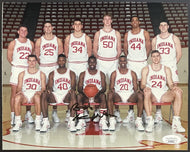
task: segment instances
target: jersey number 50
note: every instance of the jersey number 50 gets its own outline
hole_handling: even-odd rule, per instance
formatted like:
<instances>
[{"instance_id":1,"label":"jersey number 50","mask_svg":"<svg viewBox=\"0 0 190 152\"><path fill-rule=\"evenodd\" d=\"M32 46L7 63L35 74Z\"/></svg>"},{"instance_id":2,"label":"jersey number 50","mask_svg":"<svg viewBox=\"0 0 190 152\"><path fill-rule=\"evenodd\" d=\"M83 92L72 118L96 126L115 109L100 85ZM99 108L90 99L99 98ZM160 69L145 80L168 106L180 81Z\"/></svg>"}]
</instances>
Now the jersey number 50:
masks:
<instances>
[{"instance_id":1,"label":"jersey number 50","mask_svg":"<svg viewBox=\"0 0 190 152\"><path fill-rule=\"evenodd\" d=\"M103 48L113 48L113 42L111 41L103 41Z\"/></svg>"}]
</instances>

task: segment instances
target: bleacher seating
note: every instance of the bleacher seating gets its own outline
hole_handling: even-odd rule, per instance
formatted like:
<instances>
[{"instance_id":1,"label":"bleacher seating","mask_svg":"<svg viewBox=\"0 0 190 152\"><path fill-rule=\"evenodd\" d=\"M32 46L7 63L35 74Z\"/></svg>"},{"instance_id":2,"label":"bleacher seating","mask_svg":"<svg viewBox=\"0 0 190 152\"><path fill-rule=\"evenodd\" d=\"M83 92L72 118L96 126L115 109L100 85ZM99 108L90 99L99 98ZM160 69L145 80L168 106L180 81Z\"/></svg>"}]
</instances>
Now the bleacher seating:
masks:
<instances>
[{"instance_id":1,"label":"bleacher seating","mask_svg":"<svg viewBox=\"0 0 190 152\"><path fill-rule=\"evenodd\" d=\"M23 18L24 13L26 6L27 3L25 2L4 2L3 5L3 48L7 48L9 43L16 37L17 31L21 22Z\"/></svg>"},{"instance_id":2,"label":"bleacher seating","mask_svg":"<svg viewBox=\"0 0 190 152\"><path fill-rule=\"evenodd\" d=\"M46 21L50 21L55 28L53 32L60 38L64 40L66 36L72 32L72 27L73 19L78 17L82 19L84 26L83 31L88 34L91 38L93 40L95 32L103 27L102 18L105 12L111 13L113 16L113 28L117 30L121 33L122 43L123 44L124 35L127 31L131 29L130 20L131 16L135 15L139 16L141 22L140 26L146 30L149 31L151 39L155 36L154 33L148 9L147 2L98 2L82 2L77 2L41 2L41 7L34 37L34 42L38 38L43 34L43 23ZM15 38L18 28L22 20L25 9L27 2L3 2L3 48L7 48L8 44ZM173 33L177 35L180 39L183 47L188 47L188 32L187 5L183 3L163 3L164 10L166 15L168 19Z\"/></svg>"},{"instance_id":3,"label":"bleacher seating","mask_svg":"<svg viewBox=\"0 0 190 152\"><path fill-rule=\"evenodd\" d=\"M173 33L178 36L181 41L182 48L183 47L188 47L188 8L187 4L183 3L168 3L164 2L162 3L167 19L168 17L169 24Z\"/></svg>"}]
</instances>

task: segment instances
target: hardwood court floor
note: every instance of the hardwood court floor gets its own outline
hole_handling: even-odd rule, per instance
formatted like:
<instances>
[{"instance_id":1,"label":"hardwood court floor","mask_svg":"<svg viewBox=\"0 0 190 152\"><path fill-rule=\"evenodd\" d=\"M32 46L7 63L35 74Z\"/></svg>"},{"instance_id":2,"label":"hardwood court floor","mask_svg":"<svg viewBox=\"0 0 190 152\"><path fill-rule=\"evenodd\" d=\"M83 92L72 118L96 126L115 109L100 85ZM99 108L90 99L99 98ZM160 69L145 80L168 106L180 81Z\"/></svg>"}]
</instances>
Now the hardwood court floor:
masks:
<instances>
[{"instance_id":1,"label":"hardwood court floor","mask_svg":"<svg viewBox=\"0 0 190 152\"><path fill-rule=\"evenodd\" d=\"M49 113L51 128L47 133L40 133L34 130L34 124L28 124L25 120L24 122L25 107L22 107L22 112L23 124L22 129L18 132L13 132L10 123L10 109L9 105L10 93L10 86L3 86L2 97L3 97L2 104L2 149L5 150L55 150L61 150L72 149L79 150L83 149L88 150L92 149L101 150L108 150L112 149L121 150L188 150L188 141L187 143L188 136L188 90L187 85L180 85L184 92L183 101L184 101L182 110L181 115L181 121L184 128L185 126L186 132L184 133L176 133L172 132L171 127L171 122L168 121L169 113L169 106L162 106L162 113L165 120L155 126L154 131L150 133L136 131L133 123L129 124L117 123L115 132L107 131L103 131L99 128L98 124L93 122L87 123L86 128L82 130L75 133L70 133L67 128L66 122L64 121L65 117L66 106L62 106L58 107L58 115L61 121L60 123L53 123L51 118L51 114L52 106L49 107ZM163 142L163 137L167 135L174 135L181 139L181 142L177 144L167 144ZM120 106L120 112L123 120L126 116L128 106ZM35 118L34 107L32 107L33 118ZM91 116L94 111L89 110ZM135 111L136 114L136 107L134 107Z\"/></svg>"}]
</instances>

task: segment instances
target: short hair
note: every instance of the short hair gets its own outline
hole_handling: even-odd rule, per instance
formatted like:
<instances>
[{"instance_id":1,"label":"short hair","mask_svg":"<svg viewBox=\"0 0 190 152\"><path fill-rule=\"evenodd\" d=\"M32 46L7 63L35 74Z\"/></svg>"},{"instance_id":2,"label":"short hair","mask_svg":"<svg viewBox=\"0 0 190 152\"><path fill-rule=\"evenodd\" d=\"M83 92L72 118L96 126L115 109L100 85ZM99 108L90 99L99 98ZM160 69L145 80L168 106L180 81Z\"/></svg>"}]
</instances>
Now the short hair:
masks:
<instances>
[{"instance_id":1,"label":"short hair","mask_svg":"<svg viewBox=\"0 0 190 152\"><path fill-rule=\"evenodd\" d=\"M77 21L81 22L82 25L82 20L79 18L75 18L73 22L73 24L76 20Z\"/></svg>"},{"instance_id":2,"label":"short hair","mask_svg":"<svg viewBox=\"0 0 190 152\"><path fill-rule=\"evenodd\" d=\"M121 55L120 57L119 55L119 59L123 57L126 58L126 56L125 55Z\"/></svg>"},{"instance_id":3,"label":"short hair","mask_svg":"<svg viewBox=\"0 0 190 152\"><path fill-rule=\"evenodd\" d=\"M152 55L152 54L157 53L161 54L160 53L158 50L152 50L151 53L151 57Z\"/></svg>"},{"instance_id":4,"label":"short hair","mask_svg":"<svg viewBox=\"0 0 190 152\"><path fill-rule=\"evenodd\" d=\"M30 57L34 57L37 61L37 56L33 54L30 54L28 57L28 61Z\"/></svg>"},{"instance_id":5,"label":"short hair","mask_svg":"<svg viewBox=\"0 0 190 152\"><path fill-rule=\"evenodd\" d=\"M21 27L25 27L28 31L28 27L24 24L20 24L22 25L19 25L18 29L19 31Z\"/></svg>"},{"instance_id":6,"label":"short hair","mask_svg":"<svg viewBox=\"0 0 190 152\"><path fill-rule=\"evenodd\" d=\"M165 22L169 25L169 21L166 19L162 19L161 18L160 23Z\"/></svg>"},{"instance_id":7,"label":"short hair","mask_svg":"<svg viewBox=\"0 0 190 152\"><path fill-rule=\"evenodd\" d=\"M112 20L112 14L106 12L105 14L104 12L103 19L106 15L107 16L111 17Z\"/></svg>"},{"instance_id":8,"label":"short hair","mask_svg":"<svg viewBox=\"0 0 190 152\"><path fill-rule=\"evenodd\" d=\"M90 60L91 59L95 59L93 60L97 61L96 57L93 55L92 55L88 58L88 63Z\"/></svg>"},{"instance_id":9,"label":"short hair","mask_svg":"<svg viewBox=\"0 0 190 152\"><path fill-rule=\"evenodd\" d=\"M44 21L43 26L48 23L52 26L53 26L51 22L49 21Z\"/></svg>"},{"instance_id":10,"label":"short hair","mask_svg":"<svg viewBox=\"0 0 190 152\"><path fill-rule=\"evenodd\" d=\"M132 20L134 17L138 18L139 22L140 21L139 17L136 15L135 15L130 18L130 22L132 22Z\"/></svg>"},{"instance_id":11,"label":"short hair","mask_svg":"<svg viewBox=\"0 0 190 152\"><path fill-rule=\"evenodd\" d=\"M66 58L67 57L63 54L59 54L58 56L58 60L61 56L62 57Z\"/></svg>"}]
</instances>

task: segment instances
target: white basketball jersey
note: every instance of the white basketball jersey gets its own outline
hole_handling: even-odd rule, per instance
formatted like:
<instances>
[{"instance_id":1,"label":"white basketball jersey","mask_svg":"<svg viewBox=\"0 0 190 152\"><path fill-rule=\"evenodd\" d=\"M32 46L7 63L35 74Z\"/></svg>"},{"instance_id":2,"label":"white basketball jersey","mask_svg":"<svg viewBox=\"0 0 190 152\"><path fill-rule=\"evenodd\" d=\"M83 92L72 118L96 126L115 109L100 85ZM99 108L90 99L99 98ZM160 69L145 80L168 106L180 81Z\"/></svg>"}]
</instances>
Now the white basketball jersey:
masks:
<instances>
[{"instance_id":1,"label":"white basketball jersey","mask_svg":"<svg viewBox=\"0 0 190 152\"><path fill-rule=\"evenodd\" d=\"M109 60L107 61L112 60L116 60L117 52L117 39L114 28L111 32L106 32L101 29L100 31L99 42L98 55L98 59L103 60Z\"/></svg>"},{"instance_id":2,"label":"white basketball jersey","mask_svg":"<svg viewBox=\"0 0 190 152\"><path fill-rule=\"evenodd\" d=\"M13 51L13 55L12 59L13 59L11 63L16 66L28 66L27 60L28 58L28 54L29 56L32 52L32 46L29 39L27 39L26 43L22 43L18 41L20 40L16 39L15 40L15 46Z\"/></svg>"},{"instance_id":3,"label":"white basketball jersey","mask_svg":"<svg viewBox=\"0 0 190 152\"><path fill-rule=\"evenodd\" d=\"M127 37L128 43L127 41L128 45L128 52L127 59L128 59L132 61L145 61L147 58L146 49L145 40L144 33L144 29L140 29L142 30L137 34L132 34L131 29L128 33L128 39Z\"/></svg>"},{"instance_id":4,"label":"white basketball jersey","mask_svg":"<svg viewBox=\"0 0 190 152\"><path fill-rule=\"evenodd\" d=\"M160 88L162 90L168 90L168 88L166 84L167 78L166 79L165 67L163 64L161 68L159 71L156 71L152 70L152 68L150 64L149 67L148 65L149 71L147 77L147 82L146 86L152 89L158 89L159 92Z\"/></svg>"},{"instance_id":5,"label":"white basketball jersey","mask_svg":"<svg viewBox=\"0 0 190 152\"><path fill-rule=\"evenodd\" d=\"M55 70L54 71L54 80L53 91L59 93L63 93L63 94L69 90L71 89L71 84L70 71L68 68L67 71L63 74L58 73L57 69Z\"/></svg>"},{"instance_id":6,"label":"white basketball jersey","mask_svg":"<svg viewBox=\"0 0 190 152\"><path fill-rule=\"evenodd\" d=\"M58 45L57 38L55 35L54 38L51 40L47 40L42 36L41 37L40 55L40 63L43 64L55 63L57 62L58 52Z\"/></svg>"},{"instance_id":7,"label":"white basketball jersey","mask_svg":"<svg viewBox=\"0 0 190 152\"><path fill-rule=\"evenodd\" d=\"M101 77L100 72L101 71L97 70L97 73L93 75L92 75L88 72L88 68L85 72L84 80L83 87L84 85L83 89L84 87L85 89L86 85L91 84L97 85L95 86L99 89L97 90L100 90L102 89L101 82Z\"/></svg>"},{"instance_id":8,"label":"white basketball jersey","mask_svg":"<svg viewBox=\"0 0 190 152\"><path fill-rule=\"evenodd\" d=\"M38 72L37 72L33 74L28 73L28 70L25 70L24 78L23 79L23 83L22 90L23 92L28 91L32 92L41 91L41 80L40 73L41 73L39 69Z\"/></svg>"},{"instance_id":9,"label":"white basketball jersey","mask_svg":"<svg viewBox=\"0 0 190 152\"><path fill-rule=\"evenodd\" d=\"M73 34L73 32L70 36L69 47L68 62L76 63L85 62L83 61L87 62L88 58L87 47L85 36L86 38L86 34L83 34L80 38L76 38Z\"/></svg>"},{"instance_id":10,"label":"white basketball jersey","mask_svg":"<svg viewBox=\"0 0 190 152\"><path fill-rule=\"evenodd\" d=\"M134 92L133 87L133 83L132 79L131 70L128 69L128 72L125 74L121 74L118 68L116 71L116 72L115 87L114 85L115 92L129 92L133 93Z\"/></svg>"},{"instance_id":11,"label":"white basketball jersey","mask_svg":"<svg viewBox=\"0 0 190 152\"><path fill-rule=\"evenodd\" d=\"M167 64L176 64L176 52L175 45L173 39L173 34L171 33L168 38L163 39L158 35L157 34L156 41L156 50L158 50L160 52L161 56L161 63L167 66L169 65Z\"/></svg>"}]
</instances>

